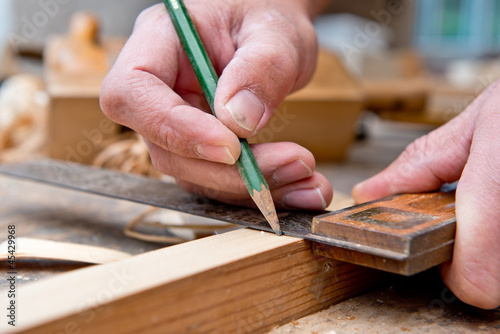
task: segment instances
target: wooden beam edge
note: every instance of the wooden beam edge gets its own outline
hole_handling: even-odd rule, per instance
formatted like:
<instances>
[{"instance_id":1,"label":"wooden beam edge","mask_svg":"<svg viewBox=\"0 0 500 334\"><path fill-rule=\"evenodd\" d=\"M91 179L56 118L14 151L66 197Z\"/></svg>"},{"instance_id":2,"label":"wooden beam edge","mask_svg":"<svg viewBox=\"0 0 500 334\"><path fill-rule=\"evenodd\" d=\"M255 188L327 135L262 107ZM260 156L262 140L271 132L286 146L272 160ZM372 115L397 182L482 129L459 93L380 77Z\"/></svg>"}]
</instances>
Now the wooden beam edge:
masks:
<instances>
[{"instance_id":1,"label":"wooden beam edge","mask_svg":"<svg viewBox=\"0 0 500 334\"><path fill-rule=\"evenodd\" d=\"M18 308L19 319L16 328L2 328L0 332L25 333L96 332L116 333L183 332L192 330L215 331L258 332L313 312L366 290L378 282L384 275L377 271L329 259L318 261L311 254L309 241L247 229L243 229L209 237L143 254L109 264L85 268L57 276L19 289Z\"/></svg>"}]
</instances>

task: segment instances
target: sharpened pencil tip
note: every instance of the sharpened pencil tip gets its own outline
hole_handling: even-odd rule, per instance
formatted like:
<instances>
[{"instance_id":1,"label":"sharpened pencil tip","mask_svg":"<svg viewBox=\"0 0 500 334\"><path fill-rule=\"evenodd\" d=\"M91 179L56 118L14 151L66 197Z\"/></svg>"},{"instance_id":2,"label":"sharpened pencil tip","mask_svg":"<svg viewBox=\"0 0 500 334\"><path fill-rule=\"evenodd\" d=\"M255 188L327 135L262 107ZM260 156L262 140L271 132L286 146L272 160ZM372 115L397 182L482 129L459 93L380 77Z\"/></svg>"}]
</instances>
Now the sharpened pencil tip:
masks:
<instances>
[{"instance_id":1,"label":"sharpened pencil tip","mask_svg":"<svg viewBox=\"0 0 500 334\"><path fill-rule=\"evenodd\" d=\"M279 236L283 234L283 233L281 230L281 229L274 205L273 203L272 206L268 212L270 212L270 214L264 218L266 218L266 219L269 223L275 233L275 234Z\"/></svg>"},{"instance_id":2,"label":"sharpened pencil tip","mask_svg":"<svg viewBox=\"0 0 500 334\"><path fill-rule=\"evenodd\" d=\"M276 211L272 197L270 192L263 184L260 192L254 189L253 195L252 197L257 206L262 213L272 228L274 232L278 235L282 235L282 233Z\"/></svg>"},{"instance_id":3,"label":"sharpened pencil tip","mask_svg":"<svg viewBox=\"0 0 500 334\"><path fill-rule=\"evenodd\" d=\"M273 230L278 236L283 234L281 230L281 229L274 206L274 203L273 206L271 210L269 210L270 214L265 217L268 222L272 228Z\"/></svg>"}]
</instances>

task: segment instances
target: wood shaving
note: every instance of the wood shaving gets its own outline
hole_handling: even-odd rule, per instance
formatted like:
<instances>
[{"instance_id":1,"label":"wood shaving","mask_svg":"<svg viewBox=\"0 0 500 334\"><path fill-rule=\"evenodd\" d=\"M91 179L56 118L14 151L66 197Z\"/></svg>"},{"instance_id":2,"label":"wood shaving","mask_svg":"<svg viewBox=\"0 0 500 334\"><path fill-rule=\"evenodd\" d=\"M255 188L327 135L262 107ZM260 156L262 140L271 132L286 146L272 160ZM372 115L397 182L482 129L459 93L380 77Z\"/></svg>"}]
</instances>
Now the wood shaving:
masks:
<instances>
[{"instance_id":1,"label":"wood shaving","mask_svg":"<svg viewBox=\"0 0 500 334\"><path fill-rule=\"evenodd\" d=\"M132 173L155 178L161 178L164 176L152 166L147 147L142 138L136 132L127 132L102 143L103 149L94 160L93 164L94 166L106 168L128 173Z\"/></svg>"},{"instance_id":2,"label":"wood shaving","mask_svg":"<svg viewBox=\"0 0 500 334\"><path fill-rule=\"evenodd\" d=\"M211 235L220 231L224 232L230 230L241 227L234 224L219 222L214 222L208 219L202 219L199 217L192 217L186 220L182 218L180 213L172 211L159 209L155 207L151 207L132 220L124 229L124 234L132 238L150 242L173 244L177 244ZM146 227L154 230L147 233L138 230L139 227Z\"/></svg>"},{"instance_id":3,"label":"wood shaving","mask_svg":"<svg viewBox=\"0 0 500 334\"><path fill-rule=\"evenodd\" d=\"M49 99L44 87L42 79L36 76L25 74L19 74L11 77L4 82L0 89L0 162L13 162L26 160L45 155L46 131L46 120L49 104Z\"/></svg>"}]
</instances>

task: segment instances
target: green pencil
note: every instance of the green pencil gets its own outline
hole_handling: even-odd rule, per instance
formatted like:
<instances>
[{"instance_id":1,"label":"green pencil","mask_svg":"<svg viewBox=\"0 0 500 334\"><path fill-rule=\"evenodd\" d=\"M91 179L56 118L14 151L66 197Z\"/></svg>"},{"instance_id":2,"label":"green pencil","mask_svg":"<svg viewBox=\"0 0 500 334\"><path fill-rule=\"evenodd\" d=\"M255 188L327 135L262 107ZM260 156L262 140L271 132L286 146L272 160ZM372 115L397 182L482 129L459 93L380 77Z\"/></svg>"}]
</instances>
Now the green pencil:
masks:
<instances>
[{"instance_id":1,"label":"green pencil","mask_svg":"<svg viewBox=\"0 0 500 334\"><path fill-rule=\"evenodd\" d=\"M214 101L218 77L186 8L182 0L163 0L172 21L182 44L203 90L205 96L210 106L212 112L215 117L214 105ZM258 165L247 141L240 138L241 150L241 154L236 164L250 195L277 235L282 234L277 216L276 211L268 185Z\"/></svg>"}]
</instances>

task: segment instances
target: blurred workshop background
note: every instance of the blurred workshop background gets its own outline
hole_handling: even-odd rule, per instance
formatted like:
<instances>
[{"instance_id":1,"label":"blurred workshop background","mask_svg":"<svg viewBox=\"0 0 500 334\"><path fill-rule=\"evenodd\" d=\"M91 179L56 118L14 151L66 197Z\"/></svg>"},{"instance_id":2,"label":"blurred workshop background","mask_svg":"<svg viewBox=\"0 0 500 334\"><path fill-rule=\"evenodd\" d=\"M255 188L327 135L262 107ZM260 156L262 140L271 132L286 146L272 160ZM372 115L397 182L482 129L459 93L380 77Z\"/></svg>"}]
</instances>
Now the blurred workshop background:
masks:
<instances>
[{"instance_id":1,"label":"blurred workshop background","mask_svg":"<svg viewBox=\"0 0 500 334\"><path fill-rule=\"evenodd\" d=\"M251 140L255 142L288 140L298 142L312 151L320 163L341 165L346 161L358 161L364 168L361 177L368 176L386 165L414 138L444 123L459 114L479 93L500 76L500 0L372 0L336 0L316 21L321 50L316 74L310 84L287 98L267 127ZM0 161L13 161L42 156L107 167L156 177L160 177L151 167L145 145L133 132L107 120L100 111L98 99L100 84L132 30L134 21L140 11L159 1L149 0L1 0L0 5L0 145Z\"/></svg>"},{"instance_id":2,"label":"blurred workshop background","mask_svg":"<svg viewBox=\"0 0 500 334\"><path fill-rule=\"evenodd\" d=\"M349 193L355 184L383 170L414 140L455 117L491 83L500 77L500 0L334 0L327 10L315 21L320 47L317 69L311 82L304 88L288 96L268 124L251 142L294 141L308 148L317 157L316 169L328 178L335 190L335 197L328 210L346 208L354 203ZM146 146L139 135L105 118L98 104L101 84L131 32L137 14L161 0L0 0L0 164L46 157L118 170L173 182L172 178L161 175L152 166ZM294 243L288 258L284 250L289 241L268 241L267 237L254 243L258 252L246 253L238 249L239 240L258 240L231 236L222 240L223 246L207 266L197 267L206 257L192 263L196 274L186 276L185 256L162 265L165 271L179 272L158 280L142 272L161 256L117 266L123 286L110 288L118 278L114 269L109 282L89 272L76 281L88 284L100 283L90 290L71 286L65 280L55 281L75 293L73 308L61 302L53 309L65 316L50 322L78 332L96 316L91 328L134 331L128 325L132 321L156 330L172 319L158 317L160 299L165 297L170 310L179 306L169 301L182 298L183 314L200 314L221 319L219 324L237 323L240 331L250 331L268 316L282 325L288 311L280 305L283 300L274 289L279 284L293 286L289 310L311 312L318 304L308 302L309 295L319 302L352 296L352 288L368 289L372 276L330 261L306 263L306 244ZM16 226L16 237L25 239L18 244L29 249L36 261L16 262L17 284L26 285L86 266L100 257L101 252L118 251L133 255L235 229L239 226L170 210L32 184L0 175L1 226ZM442 283L436 270L409 280L384 279L384 288L337 305L314 318L305 318L276 329L271 333L305 333L323 327L318 333L358 333L366 332L461 333L498 331L498 310L488 313L463 305ZM265 283L248 289L230 281L220 285L220 290L194 287L193 293L203 293L198 299L210 300L209 305L221 304L220 300L232 300L225 309L191 304L192 298L185 298L187 287L178 277L189 278L193 285L204 286L206 280L219 284L219 274L249 283L257 276ZM148 302L153 293L157 298L138 320L112 321L115 313L126 314L128 308L143 311L143 300ZM71 263L75 245L100 247L100 251L86 251L82 263ZM51 241L45 248L57 261L39 260L38 241ZM201 317L185 328L194 331L213 327ZM22 314L30 326L46 317L36 309L34 320ZM174 252L192 254L205 250L195 245ZM237 305L239 320L224 313L231 305ZM48 289L47 295L64 298L58 289ZM269 254L271 262L261 266L261 259ZM0 279L0 290L13 283ZM227 250L229 262L217 260ZM221 290L227 299L211 298ZM232 303L241 299L253 307ZM271 268L278 259L288 263ZM64 247L51 242L65 242Z\"/></svg>"}]
</instances>

